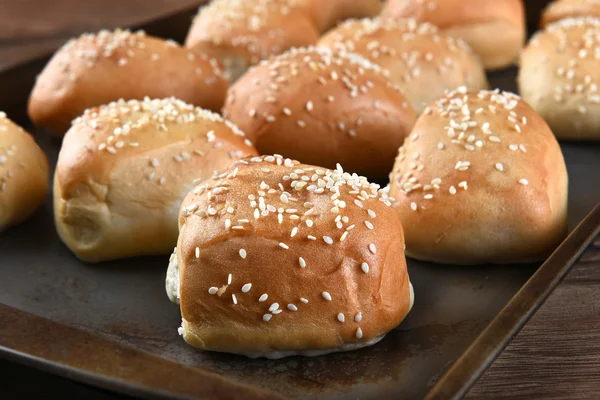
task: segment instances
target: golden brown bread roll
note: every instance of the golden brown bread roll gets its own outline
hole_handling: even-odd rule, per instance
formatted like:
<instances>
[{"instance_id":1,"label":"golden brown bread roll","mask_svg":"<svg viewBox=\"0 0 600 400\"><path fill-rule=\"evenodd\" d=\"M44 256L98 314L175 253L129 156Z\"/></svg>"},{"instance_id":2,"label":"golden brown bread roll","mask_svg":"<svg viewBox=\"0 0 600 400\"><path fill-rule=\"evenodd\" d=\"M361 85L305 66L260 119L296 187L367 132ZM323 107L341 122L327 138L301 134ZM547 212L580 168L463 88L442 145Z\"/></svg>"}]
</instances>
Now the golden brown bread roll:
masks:
<instances>
[{"instance_id":1,"label":"golden brown bread roll","mask_svg":"<svg viewBox=\"0 0 600 400\"><path fill-rule=\"evenodd\" d=\"M75 121L65 136L58 160L54 183L54 204L56 225L61 239L82 260L93 262L143 255L168 254L177 242L177 218L181 201L192 187L195 179L207 179L216 171L224 171L232 161L256 153L250 142L237 127L213 113L171 98L158 100L120 101L96 108L89 109Z\"/></svg>"},{"instance_id":2,"label":"golden brown bread roll","mask_svg":"<svg viewBox=\"0 0 600 400\"><path fill-rule=\"evenodd\" d=\"M314 23L302 10L290 5L290 0L215 0L208 5L202 7L193 22L186 40L186 47L198 52L205 53L219 60L224 67L227 78L233 81L237 80L249 67L272 55L279 54L290 48L310 45L316 43L319 33Z\"/></svg>"},{"instance_id":3,"label":"golden brown bread roll","mask_svg":"<svg viewBox=\"0 0 600 400\"><path fill-rule=\"evenodd\" d=\"M29 99L28 112L34 124L45 127L58 137L64 135L72 120L82 114L85 109L121 99L163 98L172 96L200 107L216 111L222 107L228 84L217 62L209 57L186 50L174 42L147 36L141 31L133 33L126 30L117 30L113 32L102 31L97 34L85 34L65 44L52 58L39 76Z\"/></svg>"},{"instance_id":4,"label":"golden brown bread roll","mask_svg":"<svg viewBox=\"0 0 600 400\"><path fill-rule=\"evenodd\" d=\"M480 60L465 42L440 33L436 27L428 23L419 23L412 19L390 20L370 19L349 20L331 31L321 38L317 45L339 50L343 50L360 54L390 72L389 79L401 88L416 112L420 114L424 108L434 100L442 96L446 90L452 90L463 85L472 90L486 89L488 85L484 68Z\"/></svg>"},{"instance_id":5,"label":"golden brown bread roll","mask_svg":"<svg viewBox=\"0 0 600 400\"><path fill-rule=\"evenodd\" d=\"M600 140L600 93L597 88L600 83L600 19L590 18L569 18L551 24L543 31L538 32L532 39L522 54L518 79L519 89L522 96L546 121L559 139L585 139Z\"/></svg>"},{"instance_id":6,"label":"golden brown bread roll","mask_svg":"<svg viewBox=\"0 0 600 400\"><path fill-rule=\"evenodd\" d=\"M413 293L406 267L402 227L385 191L361 177L343 172L340 167L333 171L302 164L277 155L244 159L232 164L228 170L196 187L182 203L178 244L170 262L166 280L167 292L172 301L180 303L183 321L180 332L189 344L207 350L241 354L251 357L278 358L295 354L316 355L336 351L350 350L374 344L402 321L412 307Z\"/></svg>"},{"instance_id":7,"label":"golden brown bread roll","mask_svg":"<svg viewBox=\"0 0 600 400\"><path fill-rule=\"evenodd\" d=\"M312 19L320 30L322 32L326 31L340 22L350 18L355 18L376 17L380 12L384 3L380 0L287 0L291 4L295 4L306 12Z\"/></svg>"},{"instance_id":8,"label":"golden brown bread roll","mask_svg":"<svg viewBox=\"0 0 600 400\"><path fill-rule=\"evenodd\" d=\"M44 201L47 193L49 182L49 171L48 162L45 154L37 145L31 135L26 132L19 126L9 120L4 112L0 112L0 232L8 227L22 222L34 213Z\"/></svg>"},{"instance_id":9,"label":"golden brown bread roll","mask_svg":"<svg viewBox=\"0 0 600 400\"><path fill-rule=\"evenodd\" d=\"M412 17L420 21L429 22L439 27L444 34L464 39L481 58L486 68L491 69L497 69L511 65L516 61L525 41L526 33L525 11L522 0L495 0L491 1L471 0L388 0L382 12L382 18L389 18L394 19Z\"/></svg>"},{"instance_id":10,"label":"golden brown bread roll","mask_svg":"<svg viewBox=\"0 0 600 400\"><path fill-rule=\"evenodd\" d=\"M572 17L600 17L600 0L557 0L550 3L543 11L540 25L542 28L553 22L559 21L559 20Z\"/></svg>"},{"instance_id":11,"label":"golden brown bread roll","mask_svg":"<svg viewBox=\"0 0 600 400\"><path fill-rule=\"evenodd\" d=\"M420 117L407 141L400 150L390 180L391 184L390 195L395 198L397 210L401 218L406 238L406 254L417 259L452 264L506 263L538 261L549 255L567 234L567 205L568 177L560 147L546 123L531 107L514 94L496 91L467 92L466 88L460 88L433 103Z\"/></svg>"},{"instance_id":12,"label":"golden brown bread roll","mask_svg":"<svg viewBox=\"0 0 600 400\"><path fill-rule=\"evenodd\" d=\"M339 162L348 170L373 178L385 177L391 169L396 152L413 125L416 117L406 98L398 88L390 84L385 71L358 55L334 52L326 48L305 48L292 50L263 62L253 68L230 88L223 113L241 128L253 142L261 154L280 154L306 163L332 168Z\"/></svg>"}]
</instances>

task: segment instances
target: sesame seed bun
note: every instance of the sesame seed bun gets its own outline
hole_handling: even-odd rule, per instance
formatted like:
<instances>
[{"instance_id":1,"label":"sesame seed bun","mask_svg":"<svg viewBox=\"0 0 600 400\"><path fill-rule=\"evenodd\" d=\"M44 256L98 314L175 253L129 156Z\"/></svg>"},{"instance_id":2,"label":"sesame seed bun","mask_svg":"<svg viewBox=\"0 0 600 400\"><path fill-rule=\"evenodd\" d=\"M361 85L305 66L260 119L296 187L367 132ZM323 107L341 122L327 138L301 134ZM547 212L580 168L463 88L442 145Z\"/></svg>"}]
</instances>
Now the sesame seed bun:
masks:
<instances>
[{"instance_id":1,"label":"sesame seed bun","mask_svg":"<svg viewBox=\"0 0 600 400\"><path fill-rule=\"evenodd\" d=\"M57 136L63 136L73 119L82 114L85 109L118 100L141 99L145 97L160 98L173 96L189 103L218 112L222 106L228 85L217 62L209 57L187 51L174 42L147 36L142 31L133 33L126 30L102 31L97 34L85 34L65 44L51 59L39 76L29 99L28 112L34 124L46 128Z\"/></svg>"},{"instance_id":2,"label":"sesame seed bun","mask_svg":"<svg viewBox=\"0 0 600 400\"><path fill-rule=\"evenodd\" d=\"M171 98L159 100L120 101L88 110L74 121L72 128L66 134L59 154L54 183L54 205L56 225L61 239L80 259L93 262L143 255L169 254L177 239L177 217L181 201L192 187L195 179L207 179L216 171L224 171L232 161L257 153L239 129L216 114Z\"/></svg>"},{"instance_id":3,"label":"sesame seed bun","mask_svg":"<svg viewBox=\"0 0 600 400\"><path fill-rule=\"evenodd\" d=\"M406 254L414 258L441 263L458 264L505 263L539 261L549 255L567 234L567 204L568 178L564 160L558 143L544 120L526 103L514 94L496 91L467 92L466 88L460 88L433 103L419 118L411 135L400 150L390 179L391 183L390 195L395 198L397 210L401 218L406 236Z\"/></svg>"},{"instance_id":4,"label":"sesame seed bun","mask_svg":"<svg viewBox=\"0 0 600 400\"><path fill-rule=\"evenodd\" d=\"M277 358L293 354L314 355L358 348L373 344L401 322L412 307L413 295L406 267L402 226L385 192L362 177L342 172L341 167L331 170L302 164L277 155L243 159L233 164L221 175L198 185L186 198L181 207L179 240L168 269L166 283L168 296L180 305L183 321L180 332L189 344L207 350L234 353L254 357Z\"/></svg>"},{"instance_id":5,"label":"sesame seed bun","mask_svg":"<svg viewBox=\"0 0 600 400\"><path fill-rule=\"evenodd\" d=\"M585 139L600 140L600 93L597 88L600 83L600 19L590 18L569 18L552 24L534 36L522 54L518 82L521 95L546 121L559 139Z\"/></svg>"},{"instance_id":6,"label":"sesame seed bun","mask_svg":"<svg viewBox=\"0 0 600 400\"><path fill-rule=\"evenodd\" d=\"M33 137L16 124L9 120L4 112L0 112L0 232L8 227L22 222L34 213L45 200L49 184L49 170L47 158L44 153L37 145Z\"/></svg>"},{"instance_id":7,"label":"sesame seed bun","mask_svg":"<svg viewBox=\"0 0 600 400\"><path fill-rule=\"evenodd\" d=\"M488 69L496 69L505 67L514 63L517 59L525 41L526 33L525 11L522 0L495 0L491 1L471 0L388 0L381 17L394 19L411 17L424 22L429 22L437 26L447 35L464 39L482 59L484 66Z\"/></svg>"},{"instance_id":8,"label":"sesame seed bun","mask_svg":"<svg viewBox=\"0 0 600 400\"><path fill-rule=\"evenodd\" d=\"M464 41L441 34L436 27L428 23L419 23L412 19L391 20L369 19L350 20L340 25L321 38L318 44L333 49L357 53L389 71L389 80L401 88L417 113L421 113L426 106L444 94L445 90L452 90L464 85L471 90L487 89L488 85L483 64Z\"/></svg>"},{"instance_id":9,"label":"sesame seed bun","mask_svg":"<svg viewBox=\"0 0 600 400\"><path fill-rule=\"evenodd\" d=\"M230 88L224 108L224 114L241 128L255 144L261 154L280 154L306 163L332 168L339 162L349 170L373 179L387 176L392 167L396 152L413 126L416 116L400 89L389 83L386 71L358 55L334 52L326 48L305 48L292 50L263 62L254 67Z\"/></svg>"},{"instance_id":10,"label":"sesame seed bun","mask_svg":"<svg viewBox=\"0 0 600 400\"><path fill-rule=\"evenodd\" d=\"M572 17L600 17L600 0L557 0L550 3L543 11L540 24L542 28L553 22Z\"/></svg>"},{"instance_id":11,"label":"sesame seed bun","mask_svg":"<svg viewBox=\"0 0 600 400\"><path fill-rule=\"evenodd\" d=\"M290 0L215 0L208 5L201 8L191 27L186 40L186 47L207 54L219 60L224 67L227 78L232 82L236 80L245 72L247 68L272 55L279 54L290 48L310 45L316 43L319 33L314 23L304 12L290 5Z\"/></svg>"}]
</instances>

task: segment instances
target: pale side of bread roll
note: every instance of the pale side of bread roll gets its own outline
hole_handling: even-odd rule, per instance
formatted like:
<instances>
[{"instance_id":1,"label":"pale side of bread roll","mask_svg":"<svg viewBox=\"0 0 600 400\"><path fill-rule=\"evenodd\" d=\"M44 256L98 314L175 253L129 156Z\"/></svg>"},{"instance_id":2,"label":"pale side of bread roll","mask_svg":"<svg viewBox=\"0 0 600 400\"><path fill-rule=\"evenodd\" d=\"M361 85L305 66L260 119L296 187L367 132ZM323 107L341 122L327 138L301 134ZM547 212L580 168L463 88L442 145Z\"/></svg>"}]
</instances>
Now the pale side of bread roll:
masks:
<instances>
[{"instance_id":1,"label":"pale side of bread roll","mask_svg":"<svg viewBox=\"0 0 600 400\"><path fill-rule=\"evenodd\" d=\"M228 170L196 187L185 199L181 207L179 240L167 273L166 284L169 297L180 304L183 322L180 332L189 344L207 350L240 354L252 357L278 358L294 354L315 355L358 348L374 344L403 320L412 307L414 296L406 267L402 226L385 190L354 174L344 173L340 166L335 171L307 165L276 155L248 158L232 164Z\"/></svg>"},{"instance_id":2,"label":"pale side of bread roll","mask_svg":"<svg viewBox=\"0 0 600 400\"><path fill-rule=\"evenodd\" d=\"M529 105L514 94L496 91L469 92L463 87L432 103L419 119L411 135L399 152L390 180L391 184L390 195L395 198L406 236L406 255L417 259L452 264L506 263L538 261L547 257L564 238L567 232L567 209L568 177L561 149L547 124Z\"/></svg>"},{"instance_id":3,"label":"pale side of bread roll","mask_svg":"<svg viewBox=\"0 0 600 400\"><path fill-rule=\"evenodd\" d=\"M28 112L34 124L45 127L58 137L64 135L72 120L82 114L85 109L121 99L165 98L172 96L200 107L219 112L223 104L228 84L217 61L205 55L195 53L183 48L176 43L149 36L140 31L116 30L83 35L66 43L51 59L39 76L29 99Z\"/></svg>"},{"instance_id":4,"label":"pale side of bread roll","mask_svg":"<svg viewBox=\"0 0 600 400\"><path fill-rule=\"evenodd\" d=\"M157 100L120 101L96 108L89 109L75 121L65 136L58 160L54 182L54 205L56 225L61 239L80 259L93 262L143 255L169 254L177 242L177 220L180 204L197 179L207 179L216 171L223 171L235 160L256 153L250 142L239 129L218 115L171 98Z\"/></svg>"},{"instance_id":5,"label":"pale side of bread roll","mask_svg":"<svg viewBox=\"0 0 600 400\"><path fill-rule=\"evenodd\" d=\"M350 171L355 172L373 179L387 176L392 167L397 150L412 127L416 116L400 89L390 83L386 71L356 54L334 52L326 48L294 49L265 61L254 67L231 87L223 110L224 114L241 128L253 142L261 154L279 154L310 164L333 168L338 162Z\"/></svg>"},{"instance_id":6,"label":"pale side of bread roll","mask_svg":"<svg viewBox=\"0 0 600 400\"><path fill-rule=\"evenodd\" d=\"M600 93L597 88L600 83L600 19L592 18L570 18L559 21L548 26L533 37L521 56L521 66L518 77L519 90L524 99L545 119L554 133L559 139L580 140L600 140Z\"/></svg>"},{"instance_id":7,"label":"pale side of bread roll","mask_svg":"<svg viewBox=\"0 0 600 400\"><path fill-rule=\"evenodd\" d=\"M600 0L557 0L552 2L544 9L540 23L540 26L543 28L549 24L563 19L575 17L600 17Z\"/></svg>"},{"instance_id":8,"label":"pale side of bread roll","mask_svg":"<svg viewBox=\"0 0 600 400\"><path fill-rule=\"evenodd\" d=\"M512 64L517 60L526 38L526 26L524 6L522 0L388 0L380 16L393 19L412 17L424 22L429 22L437 26L447 35L461 38L465 40L481 58L486 69L496 69L506 67Z\"/></svg>"},{"instance_id":9,"label":"pale side of bread roll","mask_svg":"<svg viewBox=\"0 0 600 400\"><path fill-rule=\"evenodd\" d=\"M193 22L186 40L186 47L198 52L205 53L219 60L224 67L227 78L232 82L236 80L245 72L247 68L272 55L279 54L290 48L312 45L318 40L319 32L312 20L300 9L290 6L290 0L215 0L208 5L202 7Z\"/></svg>"},{"instance_id":10,"label":"pale side of bread roll","mask_svg":"<svg viewBox=\"0 0 600 400\"><path fill-rule=\"evenodd\" d=\"M434 26L428 23L419 23L413 19L388 20L374 19L364 19L360 20L349 20L332 30L319 40L318 45L359 54L389 71L391 82L399 86L407 97L415 111L419 114L434 100L442 96L446 90L452 90L464 85L471 90L487 89L488 85L484 68L479 58L463 40L444 35Z\"/></svg>"},{"instance_id":11,"label":"pale side of bread roll","mask_svg":"<svg viewBox=\"0 0 600 400\"><path fill-rule=\"evenodd\" d=\"M47 157L38 146L32 136L15 123L8 119L4 112L0 112L0 231L23 221L33 214L45 200L49 183L49 169Z\"/></svg>"}]
</instances>

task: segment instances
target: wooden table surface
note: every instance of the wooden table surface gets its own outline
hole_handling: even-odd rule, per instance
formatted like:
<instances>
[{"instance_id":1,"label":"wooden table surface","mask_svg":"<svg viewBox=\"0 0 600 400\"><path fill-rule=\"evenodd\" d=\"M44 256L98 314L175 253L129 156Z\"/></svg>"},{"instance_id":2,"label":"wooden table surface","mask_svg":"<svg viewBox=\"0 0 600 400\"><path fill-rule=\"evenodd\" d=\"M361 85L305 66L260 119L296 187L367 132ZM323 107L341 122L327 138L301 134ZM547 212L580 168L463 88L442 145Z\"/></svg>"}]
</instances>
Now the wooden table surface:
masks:
<instances>
[{"instance_id":1,"label":"wooden table surface","mask_svg":"<svg viewBox=\"0 0 600 400\"><path fill-rule=\"evenodd\" d=\"M592 246L588 249L548 300L467 395L468 399L492 399L501 398L520 399L543 398L561 399L572 398L600 399L600 235ZM85 31L136 25L160 15L181 10L202 3L196 0L0 0L0 71L57 48L69 38ZM94 399L124 398L112 394L4 361L0 361L0 374L4 393L10 399L35 397L54 393Z\"/></svg>"}]
</instances>

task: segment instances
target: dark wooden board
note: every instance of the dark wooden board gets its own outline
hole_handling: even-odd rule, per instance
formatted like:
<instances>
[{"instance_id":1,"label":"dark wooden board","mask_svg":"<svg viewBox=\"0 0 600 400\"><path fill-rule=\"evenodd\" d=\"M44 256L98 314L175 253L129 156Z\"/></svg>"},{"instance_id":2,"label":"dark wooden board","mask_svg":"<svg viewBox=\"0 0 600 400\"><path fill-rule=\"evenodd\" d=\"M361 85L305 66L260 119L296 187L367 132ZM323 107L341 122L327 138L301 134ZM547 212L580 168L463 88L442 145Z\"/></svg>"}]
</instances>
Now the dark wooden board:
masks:
<instances>
[{"instance_id":1,"label":"dark wooden board","mask_svg":"<svg viewBox=\"0 0 600 400\"><path fill-rule=\"evenodd\" d=\"M233 394L236 388L251 386L246 397L269 395L259 389L293 398L321 397L332 398L423 398L440 377L469 346L535 271L539 265L484 266L470 267L441 266L409 260L409 272L416 291L416 305L406 321L376 346L359 351L312 358L291 358L277 361L251 360L240 357L196 351L185 344L177 334L180 319L178 309L167 300L164 288L164 276L168 257L143 258L93 266L81 263L60 243L53 226L50 196L42 210L26 223L0 235L0 303L4 304L0 314L0 354L82 381L142 396L158 394L158 390L171 390L186 395ZM600 145L567 143L563 146L571 181L569 205L571 230L600 201L600 187L588 183L600 181ZM32 63L0 73L0 91L11 88L15 98L22 100L10 102L20 122L27 126L27 120L23 118L24 102L33 78L43 64ZM147 370L168 372L180 368L186 371L189 381L172 387L168 380L148 379ZM492 85L514 91L515 70L511 69L490 75ZM60 144L43 132L32 130L54 165ZM171 16L170 23L158 22L155 26L164 29L163 36L174 37L168 32L174 21L189 18L189 12ZM237 383L229 390L219 376ZM94 348L108 356L100 362ZM123 368L107 368L116 361ZM180 31L182 24L174 24Z\"/></svg>"}]
</instances>

